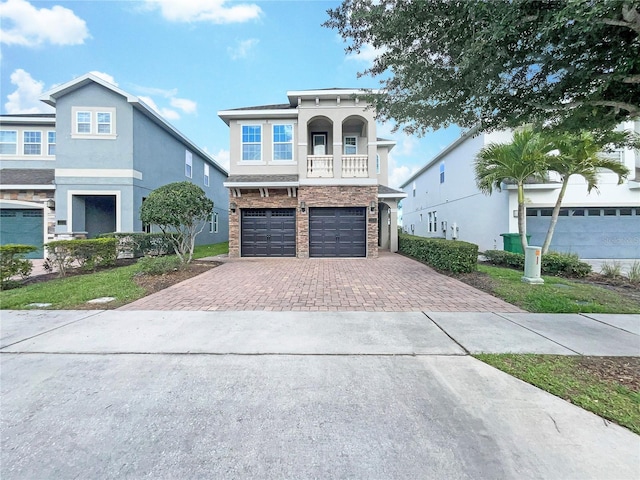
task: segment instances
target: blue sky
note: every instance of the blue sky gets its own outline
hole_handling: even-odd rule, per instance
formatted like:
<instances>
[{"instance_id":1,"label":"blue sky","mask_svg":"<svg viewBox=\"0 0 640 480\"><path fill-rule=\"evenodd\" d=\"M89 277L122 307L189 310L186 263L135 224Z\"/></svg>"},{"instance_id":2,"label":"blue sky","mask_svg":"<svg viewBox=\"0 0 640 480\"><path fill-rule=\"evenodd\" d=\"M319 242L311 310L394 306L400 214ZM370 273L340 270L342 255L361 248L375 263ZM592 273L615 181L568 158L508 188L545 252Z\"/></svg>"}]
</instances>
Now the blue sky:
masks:
<instances>
[{"instance_id":1,"label":"blue sky","mask_svg":"<svg viewBox=\"0 0 640 480\"><path fill-rule=\"evenodd\" d=\"M228 166L229 145L228 128L217 116L218 110L286 102L286 91L335 87L354 88L377 88L378 79L356 76L369 65L375 52L367 48L359 56L346 56L342 39L332 30L322 27L328 9L340 5L338 1L283 0L279 1L169 0L116 1L112 0L50 1L0 0L1 30L0 37L1 113L30 113L51 111L38 97L51 88L89 72L97 73L126 91L142 98L184 134L215 157L223 165ZM431 133L422 138L405 136L402 132L391 133L392 125L379 125L379 135L397 141L390 163L390 186L397 186L458 136L460 131L455 127Z\"/></svg>"}]
</instances>

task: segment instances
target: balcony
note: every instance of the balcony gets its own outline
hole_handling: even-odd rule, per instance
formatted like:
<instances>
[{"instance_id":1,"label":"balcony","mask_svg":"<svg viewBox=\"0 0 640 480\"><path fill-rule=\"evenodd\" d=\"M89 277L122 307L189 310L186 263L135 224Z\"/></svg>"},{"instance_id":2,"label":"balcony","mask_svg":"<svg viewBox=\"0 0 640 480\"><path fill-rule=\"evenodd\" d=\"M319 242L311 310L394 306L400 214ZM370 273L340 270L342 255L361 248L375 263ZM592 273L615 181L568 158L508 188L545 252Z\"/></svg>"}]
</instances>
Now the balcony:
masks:
<instances>
[{"instance_id":1,"label":"balcony","mask_svg":"<svg viewBox=\"0 0 640 480\"><path fill-rule=\"evenodd\" d=\"M341 158L341 178L368 178L369 174L368 169L368 155L343 155ZM307 155L307 178L333 178L334 174L333 170L334 158L332 155Z\"/></svg>"}]
</instances>

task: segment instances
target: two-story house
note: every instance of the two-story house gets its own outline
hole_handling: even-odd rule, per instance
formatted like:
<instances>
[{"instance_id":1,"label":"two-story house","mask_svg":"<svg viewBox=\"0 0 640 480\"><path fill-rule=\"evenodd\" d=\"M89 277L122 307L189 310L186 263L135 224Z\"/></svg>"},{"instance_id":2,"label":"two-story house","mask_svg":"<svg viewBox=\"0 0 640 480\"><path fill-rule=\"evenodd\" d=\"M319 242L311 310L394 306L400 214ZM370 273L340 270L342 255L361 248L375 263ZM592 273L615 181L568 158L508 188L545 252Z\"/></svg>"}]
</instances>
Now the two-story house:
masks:
<instances>
[{"instance_id":1,"label":"two-story house","mask_svg":"<svg viewBox=\"0 0 640 480\"><path fill-rule=\"evenodd\" d=\"M504 242L501 234L518 232L517 219L517 190L515 185L504 184L501 191L494 191L490 197L481 193L476 186L474 167L475 157L482 148L493 143L508 143L512 141L512 133L508 131L481 133L472 128L442 151L400 186L408 195L402 204L403 230L421 236L464 240L479 245L480 250L502 249ZM616 175L606 170L599 172L598 187L588 194L585 179L576 175L570 178L550 248L554 251L575 253L583 258L640 259L640 155L632 149L620 149L609 155L628 167L631 172L627 180L618 186ZM526 220L527 234L531 235L529 244L539 246L543 244L561 185L560 177L551 171L547 182L525 184ZM620 127L640 134L640 121L623 123Z\"/></svg>"},{"instance_id":2,"label":"two-story house","mask_svg":"<svg viewBox=\"0 0 640 480\"><path fill-rule=\"evenodd\" d=\"M150 227L142 224L139 217L139 207L152 190L168 183L186 180L198 184L215 203L209 223L197 239L198 243L214 243L226 241L228 237L228 197L222 184L228 173L212 158L138 98L94 75L88 74L57 87L43 95L42 100L55 108L55 114L23 115L0 115L0 188L1 242L41 245L55 238L94 237L102 233L149 231ZM43 257L41 248L33 257Z\"/></svg>"},{"instance_id":3,"label":"two-story house","mask_svg":"<svg viewBox=\"0 0 640 480\"><path fill-rule=\"evenodd\" d=\"M377 257L379 248L397 251L397 203L406 194L386 186L388 179L388 154L396 142L377 138L374 111L358 97L361 91L350 89L288 91L288 103L259 106L220 111L219 116L230 127L230 175L224 184L229 190L229 254L233 257L270 256L325 257Z\"/></svg>"}]
</instances>

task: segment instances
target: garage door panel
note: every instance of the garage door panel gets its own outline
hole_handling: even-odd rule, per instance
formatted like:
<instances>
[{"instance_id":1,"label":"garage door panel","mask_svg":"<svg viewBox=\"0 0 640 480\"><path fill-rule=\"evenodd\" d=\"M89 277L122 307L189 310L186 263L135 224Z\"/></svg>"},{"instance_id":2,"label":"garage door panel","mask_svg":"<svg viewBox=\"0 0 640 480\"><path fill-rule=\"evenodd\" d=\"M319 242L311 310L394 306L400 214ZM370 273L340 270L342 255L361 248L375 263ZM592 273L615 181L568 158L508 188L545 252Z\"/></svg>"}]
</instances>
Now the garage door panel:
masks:
<instances>
[{"instance_id":1,"label":"garage door panel","mask_svg":"<svg viewBox=\"0 0 640 480\"><path fill-rule=\"evenodd\" d=\"M44 217L42 209L2 209L0 212L0 240L3 245L10 244L20 244L37 246L38 250L25 256L27 258L43 258Z\"/></svg>"},{"instance_id":2,"label":"garage door panel","mask_svg":"<svg viewBox=\"0 0 640 480\"><path fill-rule=\"evenodd\" d=\"M346 208L310 208L310 257L366 257L366 211L364 207L348 207Z\"/></svg>"},{"instance_id":3,"label":"garage door panel","mask_svg":"<svg viewBox=\"0 0 640 480\"><path fill-rule=\"evenodd\" d=\"M296 256L295 233L295 209L245 209L240 212L242 216L241 233L241 253L242 257Z\"/></svg>"}]
</instances>

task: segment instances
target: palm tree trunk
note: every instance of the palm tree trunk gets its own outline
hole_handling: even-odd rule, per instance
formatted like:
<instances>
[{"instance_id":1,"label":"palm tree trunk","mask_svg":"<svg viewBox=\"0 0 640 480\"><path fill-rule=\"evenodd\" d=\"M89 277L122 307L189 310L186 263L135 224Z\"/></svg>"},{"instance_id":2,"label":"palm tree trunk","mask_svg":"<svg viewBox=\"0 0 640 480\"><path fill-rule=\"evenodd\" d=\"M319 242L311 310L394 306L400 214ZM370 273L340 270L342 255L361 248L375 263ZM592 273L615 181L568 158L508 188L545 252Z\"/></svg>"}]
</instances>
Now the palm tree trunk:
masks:
<instances>
[{"instance_id":1,"label":"palm tree trunk","mask_svg":"<svg viewBox=\"0 0 640 480\"><path fill-rule=\"evenodd\" d=\"M524 195L524 187L523 182L518 182L518 227L522 248L523 254L526 250L527 244L526 231L526 213Z\"/></svg>"},{"instance_id":2,"label":"palm tree trunk","mask_svg":"<svg viewBox=\"0 0 640 480\"><path fill-rule=\"evenodd\" d=\"M568 185L569 176L568 175L563 178L563 183L553 210L549 227L546 236L545 240L542 247L542 254L546 254L549 248L552 239L559 215L560 208Z\"/></svg>"}]
</instances>

